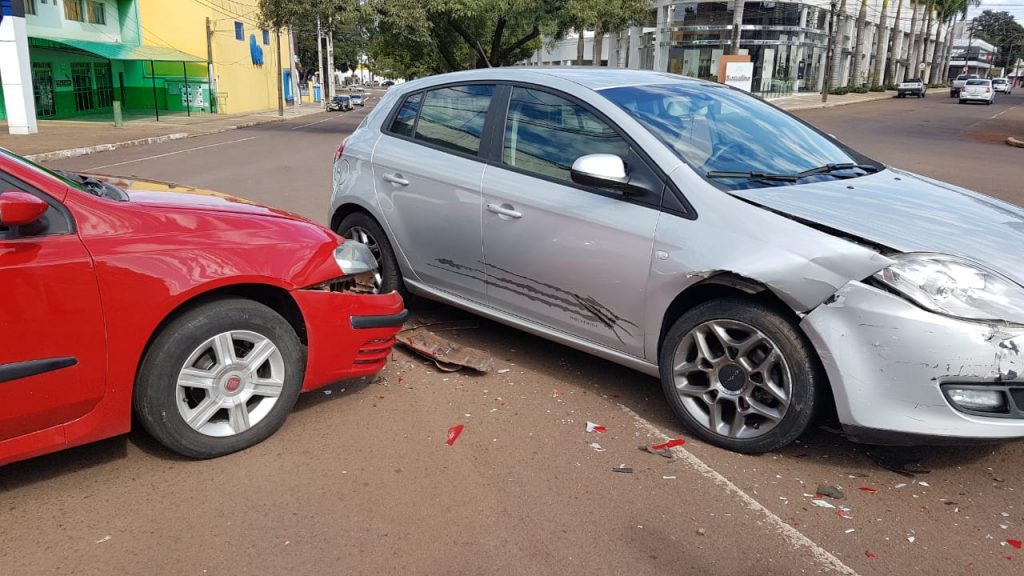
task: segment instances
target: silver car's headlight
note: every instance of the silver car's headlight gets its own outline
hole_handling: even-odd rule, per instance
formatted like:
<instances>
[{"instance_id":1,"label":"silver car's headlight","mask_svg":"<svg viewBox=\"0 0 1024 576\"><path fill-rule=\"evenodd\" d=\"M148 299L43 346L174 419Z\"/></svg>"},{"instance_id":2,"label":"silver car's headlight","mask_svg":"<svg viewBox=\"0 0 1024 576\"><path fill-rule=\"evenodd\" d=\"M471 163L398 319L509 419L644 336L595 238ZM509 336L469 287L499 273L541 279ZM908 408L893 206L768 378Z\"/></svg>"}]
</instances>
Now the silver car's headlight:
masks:
<instances>
[{"instance_id":1,"label":"silver car's headlight","mask_svg":"<svg viewBox=\"0 0 1024 576\"><path fill-rule=\"evenodd\" d=\"M895 263L875 274L874 278L925 308L943 314L964 319L1002 321L1024 324L1024 288L999 274L969 260L948 255L921 253L912 253L893 257Z\"/></svg>"},{"instance_id":2,"label":"silver car's headlight","mask_svg":"<svg viewBox=\"0 0 1024 576\"><path fill-rule=\"evenodd\" d=\"M376 270L377 264L375 257L369 247L364 244L350 240L347 240L335 249L334 256L337 263L342 272L346 276L350 276L357 275Z\"/></svg>"}]
</instances>

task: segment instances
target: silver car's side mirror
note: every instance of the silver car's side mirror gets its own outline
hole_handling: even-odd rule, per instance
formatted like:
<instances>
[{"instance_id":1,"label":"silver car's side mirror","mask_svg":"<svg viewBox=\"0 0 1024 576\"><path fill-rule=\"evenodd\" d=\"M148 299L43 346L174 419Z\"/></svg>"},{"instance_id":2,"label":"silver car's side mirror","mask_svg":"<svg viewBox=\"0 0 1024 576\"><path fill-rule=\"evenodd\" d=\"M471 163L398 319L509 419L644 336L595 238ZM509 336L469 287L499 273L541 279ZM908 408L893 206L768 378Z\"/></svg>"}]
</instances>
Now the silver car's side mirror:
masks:
<instances>
[{"instance_id":1,"label":"silver car's side mirror","mask_svg":"<svg viewBox=\"0 0 1024 576\"><path fill-rule=\"evenodd\" d=\"M619 156L612 154L589 154L575 160L572 166L571 175L572 181L578 184L608 188L624 191L630 188L629 179L626 174L625 164Z\"/></svg>"}]
</instances>

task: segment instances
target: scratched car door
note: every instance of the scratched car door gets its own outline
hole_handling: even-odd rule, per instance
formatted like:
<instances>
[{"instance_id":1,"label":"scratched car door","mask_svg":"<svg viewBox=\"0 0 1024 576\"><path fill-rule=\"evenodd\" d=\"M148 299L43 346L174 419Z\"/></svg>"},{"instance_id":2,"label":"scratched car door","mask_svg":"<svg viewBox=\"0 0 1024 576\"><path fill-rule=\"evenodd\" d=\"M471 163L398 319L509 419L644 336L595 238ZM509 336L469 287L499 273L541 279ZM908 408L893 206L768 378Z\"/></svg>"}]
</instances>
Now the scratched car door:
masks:
<instances>
[{"instance_id":1,"label":"scratched car door","mask_svg":"<svg viewBox=\"0 0 1024 576\"><path fill-rule=\"evenodd\" d=\"M501 163L487 166L483 182L483 239L489 304L508 313L635 356L643 355L643 304L659 210L656 198L644 198L651 206L618 193L575 185L568 174L574 159L587 154L610 153L630 157L630 146L607 122L587 108L551 92L533 88L516 87L512 90L504 132Z\"/></svg>"}]
</instances>

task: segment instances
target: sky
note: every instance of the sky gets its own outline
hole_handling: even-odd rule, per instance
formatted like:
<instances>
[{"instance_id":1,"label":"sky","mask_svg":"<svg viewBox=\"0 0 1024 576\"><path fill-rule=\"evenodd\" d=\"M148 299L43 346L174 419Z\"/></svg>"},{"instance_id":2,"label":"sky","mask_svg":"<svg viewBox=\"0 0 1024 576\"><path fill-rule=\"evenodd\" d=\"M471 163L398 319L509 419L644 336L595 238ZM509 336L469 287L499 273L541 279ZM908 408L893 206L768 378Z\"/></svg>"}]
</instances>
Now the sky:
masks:
<instances>
[{"instance_id":1,"label":"sky","mask_svg":"<svg viewBox=\"0 0 1024 576\"><path fill-rule=\"evenodd\" d=\"M1014 15L1018 22L1024 25L1024 0L982 0L980 7L971 9L967 16L971 17L976 16L985 10L1000 11L1006 11Z\"/></svg>"}]
</instances>

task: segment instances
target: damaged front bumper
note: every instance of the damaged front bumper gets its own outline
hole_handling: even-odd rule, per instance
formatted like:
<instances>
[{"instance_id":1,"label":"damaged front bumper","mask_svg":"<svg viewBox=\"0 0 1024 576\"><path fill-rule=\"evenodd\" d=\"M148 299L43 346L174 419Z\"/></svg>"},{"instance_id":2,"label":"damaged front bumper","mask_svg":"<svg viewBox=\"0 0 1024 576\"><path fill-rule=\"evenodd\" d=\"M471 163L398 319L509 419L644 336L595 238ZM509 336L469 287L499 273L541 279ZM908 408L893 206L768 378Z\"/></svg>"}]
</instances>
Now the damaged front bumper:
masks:
<instances>
[{"instance_id":1,"label":"damaged front bumper","mask_svg":"<svg viewBox=\"0 0 1024 576\"><path fill-rule=\"evenodd\" d=\"M405 322L407 315L401 296L396 292L385 294L369 294L353 292L309 289L295 291L293 295L306 322L308 347L307 366L302 391L315 389L344 379L372 375L382 370L395 343L395 336Z\"/></svg>"},{"instance_id":2,"label":"damaged front bumper","mask_svg":"<svg viewBox=\"0 0 1024 576\"><path fill-rule=\"evenodd\" d=\"M804 318L800 325L816 347L832 385L839 420L851 440L882 444L920 444L989 441L1024 438L1024 362L1020 355L1024 342L1024 329L991 323L960 320L931 313L898 296L859 282L851 282ZM981 413L954 407L942 389L960 385L975 390L1001 390L1007 402L1005 412Z\"/></svg>"}]
</instances>

